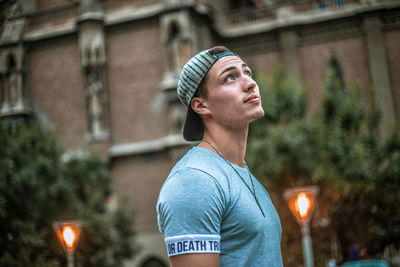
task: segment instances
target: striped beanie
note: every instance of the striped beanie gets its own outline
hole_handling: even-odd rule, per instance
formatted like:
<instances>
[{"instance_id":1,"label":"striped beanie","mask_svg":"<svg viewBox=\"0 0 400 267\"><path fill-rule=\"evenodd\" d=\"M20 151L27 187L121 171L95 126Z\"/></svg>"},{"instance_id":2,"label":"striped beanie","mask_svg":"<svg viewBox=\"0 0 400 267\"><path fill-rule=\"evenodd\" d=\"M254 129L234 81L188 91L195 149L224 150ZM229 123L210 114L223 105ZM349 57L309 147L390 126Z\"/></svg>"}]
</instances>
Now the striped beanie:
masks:
<instances>
[{"instance_id":1,"label":"striped beanie","mask_svg":"<svg viewBox=\"0 0 400 267\"><path fill-rule=\"evenodd\" d=\"M177 87L177 94L182 103L188 107L188 110L184 127L183 134L184 138L188 141L200 141L203 137L204 130L200 116L191 109L191 100L199 86L213 64L219 59L225 56L239 56L231 51L225 51L214 54L215 55L210 54L209 49L201 52L194 56L186 63L181 72Z\"/></svg>"}]
</instances>

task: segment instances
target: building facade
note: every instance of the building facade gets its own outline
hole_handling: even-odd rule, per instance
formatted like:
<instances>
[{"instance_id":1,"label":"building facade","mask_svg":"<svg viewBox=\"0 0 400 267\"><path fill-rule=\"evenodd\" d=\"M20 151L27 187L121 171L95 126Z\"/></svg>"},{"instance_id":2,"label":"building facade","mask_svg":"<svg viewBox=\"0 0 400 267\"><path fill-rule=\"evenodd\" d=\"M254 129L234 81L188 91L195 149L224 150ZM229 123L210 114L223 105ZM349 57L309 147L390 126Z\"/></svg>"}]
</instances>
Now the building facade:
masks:
<instances>
[{"instance_id":1,"label":"building facade","mask_svg":"<svg viewBox=\"0 0 400 267\"><path fill-rule=\"evenodd\" d=\"M143 248L141 254L125 265L137 267L164 266L168 264L162 235L158 231L155 207L161 185L174 164L191 146L180 135L185 116L185 109L176 96L177 79L183 65L194 54L213 45L221 44L240 54L256 73L271 74L279 65L283 65L286 74L306 83L309 88L308 111L312 113L316 111L323 96L322 86L326 69L333 61L340 67L345 79L359 84L363 88L362 95L368 106L377 103L382 111L381 134L385 136L400 118L400 77L397 73L400 68L400 1L390 0L329 0L313 1L235 0L224 1L188 0L0 0L0 117L35 117L45 126L53 131L59 143L69 152L88 150L95 152L107 162L114 178L114 194L109 206L118 205L136 211L138 238Z\"/></svg>"}]
</instances>

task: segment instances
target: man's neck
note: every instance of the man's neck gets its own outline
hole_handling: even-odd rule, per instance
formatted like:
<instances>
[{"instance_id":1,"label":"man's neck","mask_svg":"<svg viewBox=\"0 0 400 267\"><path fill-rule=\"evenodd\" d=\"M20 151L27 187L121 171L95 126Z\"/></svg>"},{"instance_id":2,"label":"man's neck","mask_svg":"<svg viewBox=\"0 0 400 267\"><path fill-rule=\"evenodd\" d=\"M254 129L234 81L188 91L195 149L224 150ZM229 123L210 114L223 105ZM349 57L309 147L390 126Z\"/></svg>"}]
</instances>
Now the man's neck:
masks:
<instances>
[{"instance_id":1,"label":"man's neck","mask_svg":"<svg viewBox=\"0 0 400 267\"><path fill-rule=\"evenodd\" d=\"M204 134L203 139L208 141L229 161L234 164L239 166L244 167L243 163L245 158L247 140L248 132L248 126L242 129L237 131L228 131L221 129L214 131L210 132L206 130ZM203 147L208 149L218 154L213 147L206 142L201 142L198 147Z\"/></svg>"}]
</instances>

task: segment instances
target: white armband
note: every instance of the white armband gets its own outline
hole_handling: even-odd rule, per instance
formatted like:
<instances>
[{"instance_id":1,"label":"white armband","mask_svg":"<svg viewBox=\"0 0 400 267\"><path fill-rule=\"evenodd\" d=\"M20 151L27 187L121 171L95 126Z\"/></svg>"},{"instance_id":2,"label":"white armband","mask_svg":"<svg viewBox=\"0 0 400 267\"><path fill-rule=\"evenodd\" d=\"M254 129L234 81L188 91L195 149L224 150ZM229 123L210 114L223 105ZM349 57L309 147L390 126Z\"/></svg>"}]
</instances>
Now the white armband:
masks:
<instances>
[{"instance_id":1,"label":"white armband","mask_svg":"<svg viewBox=\"0 0 400 267\"><path fill-rule=\"evenodd\" d=\"M203 235L186 235L174 236L165 238L165 242L167 247L168 256L172 256L189 253L220 253L220 241L221 237L218 235Z\"/></svg>"}]
</instances>

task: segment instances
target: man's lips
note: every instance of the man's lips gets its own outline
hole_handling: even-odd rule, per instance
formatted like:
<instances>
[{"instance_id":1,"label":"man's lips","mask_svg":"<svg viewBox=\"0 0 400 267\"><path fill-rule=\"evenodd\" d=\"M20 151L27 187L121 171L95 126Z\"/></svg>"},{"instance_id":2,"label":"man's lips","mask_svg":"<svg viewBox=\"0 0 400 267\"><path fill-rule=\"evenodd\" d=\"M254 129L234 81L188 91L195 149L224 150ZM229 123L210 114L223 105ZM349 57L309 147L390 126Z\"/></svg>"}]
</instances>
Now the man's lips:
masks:
<instances>
[{"instance_id":1,"label":"man's lips","mask_svg":"<svg viewBox=\"0 0 400 267\"><path fill-rule=\"evenodd\" d=\"M245 99L244 103L260 103L260 97L257 95L251 95L251 96Z\"/></svg>"}]
</instances>

